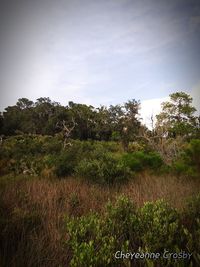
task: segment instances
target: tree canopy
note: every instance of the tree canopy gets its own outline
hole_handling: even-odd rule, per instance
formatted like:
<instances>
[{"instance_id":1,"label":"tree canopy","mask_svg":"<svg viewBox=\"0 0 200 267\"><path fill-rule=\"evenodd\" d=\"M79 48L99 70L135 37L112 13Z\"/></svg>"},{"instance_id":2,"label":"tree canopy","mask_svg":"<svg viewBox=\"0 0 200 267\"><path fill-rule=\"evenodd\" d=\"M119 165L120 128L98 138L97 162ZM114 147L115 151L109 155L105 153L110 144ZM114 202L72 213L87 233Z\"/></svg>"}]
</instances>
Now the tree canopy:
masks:
<instances>
[{"instance_id":1,"label":"tree canopy","mask_svg":"<svg viewBox=\"0 0 200 267\"><path fill-rule=\"evenodd\" d=\"M180 136L187 136L187 137L192 134L194 134L198 126L198 118L195 116L196 108L192 106L192 100L193 100L191 96L183 92L175 92L177 93L170 94L170 101L165 101L167 102L162 103L162 112L158 115L157 116L157 128L162 127L165 129L167 136L173 137Z\"/></svg>"},{"instance_id":2,"label":"tree canopy","mask_svg":"<svg viewBox=\"0 0 200 267\"><path fill-rule=\"evenodd\" d=\"M127 150L129 142L136 140L142 129L148 129L141 122L139 117L140 101L133 99L128 101L123 104L110 105L109 107L103 106L96 108L90 105L75 103L71 101L65 106L53 101L47 97L40 97L34 102L26 98L20 98L14 106L8 106L0 116L0 134L7 135L24 134L22 133L48 135L55 135L63 130L57 125L63 125L70 128L74 125L73 130L70 134L70 138L84 140L103 140L108 141L110 140L121 141L125 150ZM192 105L192 97L184 92L177 92L170 95L170 100L166 102L162 103L162 111L157 117L156 127L154 131L164 133L164 137L174 138L178 136L188 137L197 136L199 132L200 119L195 114L196 109Z\"/></svg>"},{"instance_id":3,"label":"tree canopy","mask_svg":"<svg viewBox=\"0 0 200 267\"><path fill-rule=\"evenodd\" d=\"M75 103L70 101L67 106L63 106L56 102L51 101L50 98L40 97L35 103L27 98L21 98L17 101L16 105L7 107L1 116L1 134L8 135L12 135L22 133L26 133L48 135L53 135L59 132L60 130L56 125L63 122L70 127L72 120L75 122L76 126L73 131L72 138L83 140L91 139L98 140L116 140L118 139L123 140L124 144L133 139L139 128L140 124L138 113L140 105L139 101L131 100L121 105L112 105L108 108L103 106L96 108L90 105Z\"/></svg>"}]
</instances>

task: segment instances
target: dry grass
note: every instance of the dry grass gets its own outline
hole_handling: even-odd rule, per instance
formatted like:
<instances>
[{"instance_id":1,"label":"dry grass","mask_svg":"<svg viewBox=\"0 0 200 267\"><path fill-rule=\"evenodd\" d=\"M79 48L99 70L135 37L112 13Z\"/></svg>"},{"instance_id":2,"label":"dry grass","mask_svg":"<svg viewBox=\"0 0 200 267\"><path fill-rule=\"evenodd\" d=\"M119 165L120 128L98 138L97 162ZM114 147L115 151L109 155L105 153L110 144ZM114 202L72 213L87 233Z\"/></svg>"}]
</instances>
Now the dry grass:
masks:
<instances>
[{"instance_id":1,"label":"dry grass","mask_svg":"<svg viewBox=\"0 0 200 267\"><path fill-rule=\"evenodd\" d=\"M175 176L166 175L160 176L150 175L146 173L142 174L144 175L139 175L135 180L130 182L129 184L124 186L120 191L122 193L129 196L134 202L138 206L142 206L145 202L150 201L154 201L158 199L164 199L170 203L174 207L181 209L185 206L185 200L191 196L199 193L200 189L200 181L192 179L191 180L178 178Z\"/></svg>"},{"instance_id":2,"label":"dry grass","mask_svg":"<svg viewBox=\"0 0 200 267\"><path fill-rule=\"evenodd\" d=\"M80 216L91 211L95 211L102 212L105 204L109 199L113 201L118 194L127 194L134 202L137 206L141 206L145 201L153 201L160 198L164 198L172 205L180 209L184 206L184 199L198 193L200 188L200 182L196 181L183 181L175 177L169 176L158 177L152 175L144 174L139 176L127 184L119 188L104 188L71 178L60 180L33 179L19 181L6 186L1 193L1 208L3 221L1 224L4 228L1 245L2 251L2 266L9 266L13 267L18 266L25 267L34 266L68 266L70 254L65 245L64 241L67 240L64 219L66 215Z\"/></svg>"}]
</instances>

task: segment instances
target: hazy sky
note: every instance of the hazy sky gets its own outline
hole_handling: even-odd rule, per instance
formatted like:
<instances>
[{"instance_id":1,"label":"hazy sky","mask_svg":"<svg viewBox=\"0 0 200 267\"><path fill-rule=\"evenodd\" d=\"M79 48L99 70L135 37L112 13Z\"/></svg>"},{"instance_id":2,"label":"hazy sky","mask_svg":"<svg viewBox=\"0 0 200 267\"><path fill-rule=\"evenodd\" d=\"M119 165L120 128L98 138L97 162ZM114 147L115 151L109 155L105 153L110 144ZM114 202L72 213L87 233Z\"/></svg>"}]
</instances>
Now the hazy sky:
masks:
<instances>
[{"instance_id":1,"label":"hazy sky","mask_svg":"<svg viewBox=\"0 0 200 267\"><path fill-rule=\"evenodd\" d=\"M170 93L181 90L189 93L195 98L194 103L196 107L200 106L200 0L84 0L6 0L1 2L0 11L0 110L3 110L6 106L15 104L18 98L25 97L34 100L42 96L46 96L65 105L70 101L81 103L91 104L95 106L122 103L133 98L142 100L142 116L146 117L157 110L161 101L165 99Z\"/></svg>"}]
</instances>

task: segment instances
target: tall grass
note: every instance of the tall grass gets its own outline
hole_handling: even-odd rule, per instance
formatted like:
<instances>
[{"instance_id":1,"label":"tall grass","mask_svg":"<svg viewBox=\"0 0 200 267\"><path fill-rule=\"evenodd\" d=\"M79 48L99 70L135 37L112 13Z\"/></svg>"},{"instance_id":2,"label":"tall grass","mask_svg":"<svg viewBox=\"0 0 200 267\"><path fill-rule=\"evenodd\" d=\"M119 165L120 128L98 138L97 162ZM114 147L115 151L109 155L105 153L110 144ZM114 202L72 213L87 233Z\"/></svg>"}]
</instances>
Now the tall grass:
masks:
<instances>
[{"instance_id":1,"label":"tall grass","mask_svg":"<svg viewBox=\"0 0 200 267\"><path fill-rule=\"evenodd\" d=\"M67 240L65 225L65 215L80 216L93 211L103 212L105 204L108 200L114 201L115 197L122 193L130 197L138 207L143 205L144 202L163 198L167 200L171 205L180 209L184 207L186 198L199 192L200 182L196 180L191 180L183 181L173 176L168 175L160 177L144 173L139 175L133 180L123 186L110 188L97 186L87 182L81 181L75 178L69 178L61 180L54 179L50 180L34 178L30 179L17 179L1 188L0 205L1 218L0 225L1 229L0 244L0 259L2 267L18 267L16 266L25 267L68 266L70 257L70 252L66 246L64 240Z\"/></svg>"}]
</instances>

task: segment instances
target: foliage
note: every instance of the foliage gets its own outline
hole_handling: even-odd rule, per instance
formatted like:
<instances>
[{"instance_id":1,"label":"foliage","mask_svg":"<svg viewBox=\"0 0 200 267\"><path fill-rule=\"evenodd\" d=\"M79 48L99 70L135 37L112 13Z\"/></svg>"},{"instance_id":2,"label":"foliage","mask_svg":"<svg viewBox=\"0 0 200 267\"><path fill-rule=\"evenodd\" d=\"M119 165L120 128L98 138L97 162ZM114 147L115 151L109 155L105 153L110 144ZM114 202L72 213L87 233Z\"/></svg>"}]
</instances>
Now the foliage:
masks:
<instances>
[{"instance_id":1,"label":"foliage","mask_svg":"<svg viewBox=\"0 0 200 267\"><path fill-rule=\"evenodd\" d=\"M140 233L139 222L139 218L138 218L135 205L131 202L129 198L124 195L120 195L116 200L116 202L117 203L113 204L109 201L106 207L106 216L105 221L110 234L111 232L113 236L115 236L118 249L120 246L120 244L127 243L132 249L136 249L137 250L140 244L140 239L139 235Z\"/></svg>"},{"instance_id":2,"label":"foliage","mask_svg":"<svg viewBox=\"0 0 200 267\"><path fill-rule=\"evenodd\" d=\"M52 157L60 152L62 145L60 140L55 137L48 136L28 135L21 135L17 136L10 137L4 140L3 145L0 149L1 153L0 160L2 166L0 166L3 173L13 172L16 174L24 173L34 175L39 175L44 168L46 163L45 161L47 157L48 153L51 153Z\"/></svg>"},{"instance_id":3,"label":"foliage","mask_svg":"<svg viewBox=\"0 0 200 267\"><path fill-rule=\"evenodd\" d=\"M142 241L147 251L156 251L160 252L167 248L173 251L175 242L177 246L181 245L182 237L181 233L181 229L177 212L166 203L162 199L154 203L150 202L146 203L141 209L140 213L141 213L140 217L141 221Z\"/></svg>"},{"instance_id":4,"label":"foliage","mask_svg":"<svg viewBox=\"0 0 200 267\"><path fill-rule=\"evenodd\" d=\"M194 166L198 168L200 171L200 139L192 139L189 144L185 150L185 157L184 155L185 161L186 161L192 166Z\"/></svg>"},{"instance_id":5,"label":"foliage","mask_svg":"<svg viewBox=\"0 0 200 267\"><path fill-rule=\"evenodd\" d=\"M200 236L200 194L197 195L188 199L187 204L187 205L184 210L182 216L182 220L185 227L184 231L187 236L187 246L188 250L193 251L194 255L194 259L197 265L200 263L200 242L199 244Z\"/></svg>"},{"instance_id":6,"label":"foliage","mask_svg":"<svg viewBox=\"0 0 200 267\"><path fill-rule=\"evenodd\" d=\"M117 182L123 182L127 180L131 174L128 168L122 165L119 160L110 154L108 153L107 153L102 155L98 159L98 155L97 154L95 158L89 159L84 159L80 162L76 168L76 174L81 177L83 177L91 181L96 182L100 184L104 184L111 185Z\"/></svg>"},{"instance_id":7,"label":"foliage","mask_svg":"<svg viewBox=\"0 0 200 267\"><path fill-rule=\"evenodd\" d=\"M169 101L162 103L162 112L158 115L157 116L157 129L161 128L165 128L166 130L167 135L170 136L175 137L179 135L188 137L190 135L195 133L198 121L197 117L194 116L194 112L197 110L192 106L192 97L189 95L183 92L177 92L170 95L170 101Z\"/></svg>"},{"instance_id":8,"label":"foliage","mask_svg":"<svg viewBox=\"0 0 200 267\"><path fill-rule=\"evenodd\" d=\"M148 150L141 150L145 146L136 143L132 143L133 152L124 153L122 147L119 143L112 141L87 141L73 140L71 145L64 149L62 143L62 139L58 136L19 135L9 137L4 140L3 144L0 148L0 171L1 175L7 174L11 172L18 174L22 173L32 175L45 175L50 176L55 175L59 177L72 175L76 173L80 176L95 182L102 184L115 184L115 182L120 182L125 181L132 176L134 172L138 172L148 170L156 172L165 170L169 172L170 168L176 175L188 177L199 177L199 171L200 161L199 157L200 145L199 139L193 139L188 143L182 143L182 151L168 168L164 163L160 155L154 151Z\"/></svg>"},{"instance_id":9,"label":"foliage","mask_svg":"<svg viewBox=\"0 0 200 267\"><path fill-rule=\"evenodd\" d=\"M175 173L179 175L183 175L189 177L199 177L200 167L200 140L198 139L192 139L185 147L180 157L175 161L174 162L172 166Z\"/></svg>"},{"instance_id":10,"label":"foliage","mask_svg":"<svg viewBox=\"0 0 200 267\"><path fill-rule=\"evenodd\" d=\"M140 123L137 117L140 103L139 101L133 100L127 102L122 105L110 106L109 108L102 106L99 108L95 108L90 105L74 103L71 100L66 107L60 105L59 103L51 101L49 97L39 97L35 103L27 98L22 98L17 101L16 105L7 107L0 117L0 134L9 135L15 135L16 133L27 134L32 134L53 135L62 130L56 127L64 122L65 125L70 125L72 118L75 123L75 128L74 128L71 136L73 139L86 140L90 139L95 140L103 140L107 141L112 140L120 140L124 145L130 141L138 130L140 126ZM118 136L118 138L113 138L114 136ZM127 131L123 131L126 127Z\"/></svg>"},{"instance_id":11,"label":"foliage","mask_svg":"<svg viewBox=\"0 0 200 267\"><path fill-rule=\"evenodd\" d=\"M128 167L133 171L141 171L149 168L155 170L161 167L163 163L163 162L159 154L155 152L152 152L146 153L142 151L136 151L138 152L128 153L123 155L122 160L123 164Z\"/></svg>"},{"instance_id":12,"label":"foliage","mask_svg":"<svg viewBox=\"0 0 200 267\"><path fill-rule=\"evenodd\" d=\"M107 210L104 218L102 218L97 214L90 214L77 219L77 218L68 219L67 226L67 230L69 235L69 239L68 244L72 251L73 255L71 261L71 266L113 266L113 264L119 264L120 261L122 266L126 266L127 260L117 261L114 257L114 253L118 250L122 250L127 251L128 249L129 243L128 239L133 232L132 226L134 225L136 218L133 214L135 209L130 201L125 197L121 195L114 206L110 202L107 206Z\"/></svg>"},{"instance_id":13,"label":"foliage","mask_svg":"<svg viewBox=\"0 0 200 267\"><path fill-rule=\"evenodd\" d=\"M111 256L114 252L114 238L106 235L106 233L103 227L104 224L97 214L93 214L77 219L76 218L72 219L68 219L69 221L67 224L67 230L70 238L68 243L73 252L73 256L69 265L74 267L77 266L109 266L111 260Z\"/></svg>"},{"instance_id":14,"label":"foliage","mask_svg":"<svg viewBox=\"0 0 200 267\"><path fill-rule=\"evenodd\" d=\"M54 157L53 160L53 164L55 167L55 172L58 177L63 177L71 175L74 171L75 166L78 164L79 159L78 154L74 148L70 148L70 149L66 151L62 151L59 155Z\"/></svg>"},{"instance_id":15,"label":"foliage","mask_svg":"<svg viewBox=\"0 0 200 267\"><path fill-rule=\"evenodd\" d=\"M183 219L183 221L186 226L191 232L195 229L195 230L199 229L200 210L200 194L197 195L192 197L191 197L187 200L187 204L184 210L182 215Z\"/></svg>"},{"instance_id":16,"label":"foliage","mask_svg":"<svg viewBox=\"0 0 200 267\"><path fill-rule=\"evenodd\" d=\"M116 259L114 255L116 251L146 252L157 252L161 254L166 250L178 253L182 251L193 253L192 266L196 266L200 263L198 258L199 256L199 250L194 248L194 242L191 246L191 235L190 230L185 225L181 223L181 217L176 210L172 208L164 201L160 200L154 203L152 202L145 203L143 207L137 210L129 199L124 196L120 196L117 200L115 204L108 203L107 207L103 215L95 213L83 216L80 218L67 218L67 232L69 236L67 243L72 253L71 266L131 266L131 259ZM160 266L171 266L175 263L173 259L165 259L161 257L155 262ZM154 260L148 259L140 259L140 266L155 266ZM189 261L180 259L176 266L189 266ZM199 234L199 227L195 234Z\"/></svg>"}]
</instances>

